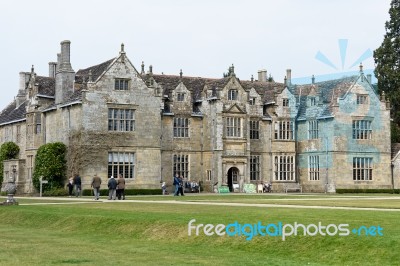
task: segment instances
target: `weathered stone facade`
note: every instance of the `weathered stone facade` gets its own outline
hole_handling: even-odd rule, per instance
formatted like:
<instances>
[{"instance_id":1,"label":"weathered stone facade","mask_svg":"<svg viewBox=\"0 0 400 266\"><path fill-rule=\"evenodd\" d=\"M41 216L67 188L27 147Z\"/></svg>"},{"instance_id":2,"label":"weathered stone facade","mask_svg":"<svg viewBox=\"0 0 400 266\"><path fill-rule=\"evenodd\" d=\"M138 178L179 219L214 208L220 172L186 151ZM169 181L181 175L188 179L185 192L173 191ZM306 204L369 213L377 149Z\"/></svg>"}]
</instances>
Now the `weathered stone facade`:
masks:
<instances>
[{"instance_id":1,"label":"weathered stone facade","mask_svg":"<svg viewBox=\"0 0 400 266\"><path fill-rule=\"evenodd\" d=\"M275 191L282 191L290 184L301 184L304 191L332 191L336 188L391 188L390 133L390 107L384 96L380 99L360 69L360 76L342 79L299 86L291 84L291 73L289 69L284 84L266 80L266 70L259 71L258 80L242 81L236 77L233 66L229 68L229 72L221 79L186 77L182 72L177 76L154 74L151 66L146 74L142 63L141 72L137 71L126 55L122 44L119 56L101 64L74 72L70 60L70 41L63 41L57 63L49 63L49 77L36 76L33 67L30 73L20 72L20 86L16 100L4 109L0 115L1 142L14 141L20 146L20 165L24 165L23 173L26 184L24 192L29 192L36 151L42 144L60 141L68 146L68 176L78 172L82 176L84 188L89 188L92 176L97 173L103 180L103 185L111 175L123 174L127 181L127 188L158 188L161 180L170 184L175 171L189 180L202 181L204 189L212 191L214 185L226 184L232 189L236 183L241 191L245 183L271 182Z\"/></svg>"}]
</instances>

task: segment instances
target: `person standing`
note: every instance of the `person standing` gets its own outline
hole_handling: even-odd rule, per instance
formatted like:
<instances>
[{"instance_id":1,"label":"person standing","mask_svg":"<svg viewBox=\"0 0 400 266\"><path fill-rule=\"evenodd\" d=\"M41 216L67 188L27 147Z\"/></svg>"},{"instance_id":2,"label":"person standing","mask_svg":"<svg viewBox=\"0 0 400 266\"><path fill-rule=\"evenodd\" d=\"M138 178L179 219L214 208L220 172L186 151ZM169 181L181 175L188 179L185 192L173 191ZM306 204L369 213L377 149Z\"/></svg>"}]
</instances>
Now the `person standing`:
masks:
<instances>
[{"instance_id":1,"label":"person standing","mask_svg":"<svg viewBox=\"0 0 400 266\"><path fill-rule=\"evenodd\" d=\"M112 175L108 182L109 195L108 200L115 200L116 198L116 194L117 182L114 178Z\"/></svg>"},{"instance_id":2,"label":"person standing","mask_svg":"<svg viewBox=\"0 0 400 266\"><path fill-rule=\"evenodd\" d=\"M166 186L166 182L162 182L161 189L162 187L162 195L167 195Z\"/></svg>"},{"instance_id":3,"label":"person standing","mask_svg":"<svg viewBox=\"0 0 400 266\"><path fill-rule=\"evenodd\" d=\"M100 193L101 179L97 174L95 174L92 180L91 187L93 188L94 196L95 200L99 200Z\"/></svg>"},{"instance_id":4,"label":"person standing","mask_svg":"<svg viewBox=\"0 0 400 266\"><path fill-rule=\"evenodd\" d=\"M175 187L175 191L174 196L178 196L179 186L179 181L180 183L179 177L177 173L175 173L174 180L173 179L173 184Z\"/></svg>"},{"instance_id":5,"label":"person standing","mask_svg":"<svg viewBox=\"0 0 400 266\"><path fill-rule=\"evenodd\" d=\"M73 180L73 182L75 186L75 193L76 197L80 197L81 195L81 182L82 184L81 177L78 175L80 174L76 174Z\"/></svg>"},{"instance_id":6,"label":"person standing","mask_svg":"<svg viewBox=\"0 0 400 266\"><path fill-rule=\"evenodd\" d=\"M119 174L118 176L117 185L117 196L118 200L121 200L121 196L122 196L122 200L125 200L125 192L124 194L125 186L125 180L122 175L123 174Z\"/></svg>"},{"instance_id":7,"label":"person standing","mask_svg":"<svg viewBox=\"0 0 400 266\"><path fill-rule=\"evenodd\" d=\"M179 177L178 195L181 194L181 196L184 196L184 179L182 175Z\"/></svg>"},{"instance_id":8,"label":"person standing","mask_svg":"<svg viewBox=\"0 0 400 266\"><path fill-rule=\"evenodd\" d=\"M73 181L73 177L71 176L68 181L67 188L68 186L69 197L72 197L73 191L73 186L74 188Z\"/></svg>"}]
</instances>

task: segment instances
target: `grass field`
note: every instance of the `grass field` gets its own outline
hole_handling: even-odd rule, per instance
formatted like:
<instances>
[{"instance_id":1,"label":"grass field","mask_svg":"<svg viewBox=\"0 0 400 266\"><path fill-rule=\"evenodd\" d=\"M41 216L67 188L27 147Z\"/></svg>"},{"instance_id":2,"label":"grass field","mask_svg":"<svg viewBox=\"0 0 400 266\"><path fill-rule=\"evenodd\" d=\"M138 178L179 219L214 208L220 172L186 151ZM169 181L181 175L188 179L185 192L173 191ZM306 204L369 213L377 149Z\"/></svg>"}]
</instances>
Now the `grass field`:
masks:
<instances>
[{"instance_id":1,"label":"grass field","mask_svg":"<svg viewBox=\"0 0 400 266\"><path fill-rule=\"evenodd\" d=\"M399 225L400 211L400 197L389 195L366 195L357 197L336 195L219 195L203 195L182 197L129 197L135 200L146 200L146 202L100 202L71 199L19 199L20 206L5 206L0 208L0 265L211 265L399 265L400 233ZM228 224L237 221L241 223L277 223L328 224L349 224L349 228L356 228L360 226L382 226L383 236L350 235L346 236L288 236L284 242L281 237L256 236L248 242L245 236L188 236L188 222L192 219L196 219L195 224ZM365 208L373 207L391 210L339 210L315 209L281 208L279 204L285 204L321 206L352 206ZM278 204L270 207L192 205L190 202L219 202L253 204ZM177 201L184 201L189 204L175 204ZM156 202L168 200L172 204Z\"/></svg>"}]
</instances>

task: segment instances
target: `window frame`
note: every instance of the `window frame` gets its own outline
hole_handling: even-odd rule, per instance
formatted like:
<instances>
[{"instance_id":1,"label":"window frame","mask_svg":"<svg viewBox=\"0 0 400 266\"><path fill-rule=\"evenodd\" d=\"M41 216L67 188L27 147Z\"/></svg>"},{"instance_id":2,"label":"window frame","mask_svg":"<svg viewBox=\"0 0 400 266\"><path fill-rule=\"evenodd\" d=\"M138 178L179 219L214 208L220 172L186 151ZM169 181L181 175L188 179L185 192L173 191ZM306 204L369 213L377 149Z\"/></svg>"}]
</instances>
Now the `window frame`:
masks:
<instances>
[{"instance_id":1,"label":"window frame","mask_svg":"<svg viewBox=\"0 0 400 266\"><path fill-rule=\"evenodd\" d=\"M241 117L237 117L229 116L230 117L226 117L225 121L226 137L233 138L241 138L242 136L242 119Z\"/></svg>"},{"instance_id":2,"label":"window frame","mask_svg":"<svg viewBox=\"0 0 400 266\"><path fill-rule=\"evenodd\" d=\"M294 122L289 120L278 120L280 121L275 121L274 126L274 139L277 140L283 140L290 141L294 140L294 133L295 135L294 128Z\"/></svg>"},{"instance_id":3,"label":"window frame","mask_svg":"<svg viewBox=\"0 0 400 266\"><path fill-rule=\"evenodd\" d=\"M119 91L126 91L130 89L130 79L124 78L115 78L114 81L114 90Z\"/></svg>"},{"instance_id":4,"label":"window frame","mask_svg":"<svg viewBox=\"0 0 400 266\"><path fill-rule=\"evenodd\" d=\"M373 181L373 158L371 157L353 157L353 181Z\"/></svg>"},{"instance_id":5,"label":"window frame","mask_svg":"<svg viewBox=\"0 0 400 266\"><path fill-rule=\"evenodd\" d=\"M276 155L272 158L274 158L274 180L277 181L295 181L295 156L293 155Z\"/></svg>"},{"instance_id":6,"label":"window frame","mask_svg":"<svg viewBox=\"0 0 400 266\"><path fill-rule=\"evenodd\" d=\"M320 170L319 155L310 155L312 156L308 156L309 181L319 181L320 179Z\"/></svg>"},{"instance_id":7,"label":"window frame","mask_svg":"<svg viewBox=\"0 0 400 266\"><path fill-rule=\"evenodd\" d=\"M135 177L135 165L136 156L135 152L123 151L109 151L108 154L108 159L107 170L108 178L110 178L112 174L116 179L118 176L118 174L122 174L123 177L127 179L134 179ZM113 159L115 158L116 160Z\"/></svg>"},{"instance_id":8,"label":"window frame","mask_svg":"<svg viewBox=\"0 0 400 266\"><path fill-rule=\"evenodd\" d=\"M318 139L319 135L319 124L318 120L314 119L315 120L309 120L308 123L308 138L309 140L314 139Z\"/></svg>"},{"instance_id":9,"label":"window frame","mask_svg":"<svg viewBox=\"0 0 400 266\"><path fill-rule=\"evenodd\" d=\"M183 117L177 116L179 117L174 117L173 122L173 137L176 138L189 138L189 118L185 117Z\"/></svg>"},{"instance_id":10,"label":"window frame","mask_svg":"<svg viewBox=\"0 0 400 266\"><path fill-rule=\"evenodd\" d=\"M259 134L260 129L259 124L259 120L250 120L249 125L250 131L249 129L250 139L256 140L260 139Z\"/></svg>"},{"instance_id":11,"label":"window frame","mask_svg":"<svg viewBox=\"0 0 400 266\"><path fill-rule=\"evenodd\" d=\"M289 98L282 98L282 106L285 107L289 107L290 103L289 105Z\"/></svg>"},{"instance_id":12,"label":"window frame","mask_svg":"<svg viewBox=\"0 0 400 266\"><path fill-rule=\"evenodd\" d=\"M236 89L230 89L228 92L228 100L231 101L237 101L238 99L238 90Z\"/></svg>"},{"instance_id":13,"label":"window frame","mask_svg":"<svg viewBox=\"0 0 400 266\"><path fill-rule=\"evenodd\" d=\"M189 180L190 180L190 155L185 153L180 153L182 154L173 154L172 162L173 164L173 168L172 166L173 171L172 176L175 176L176 172L180 177L182 175L184 179Z\"/></svg>"},{"instance_id":14,"label":"window frame","mask_svg":"<svg viewBox=\"0 0 400 266\"><path fill-rule=\"evenodd\" d=\"M372 139L372 121L370 120L359 120L355 119L357 120L352 120L352 137L353 139L362 140Z\"/></svg>"},{"instance_id":15,"label":"window frame","mask_svg":"<svg viewBox=\"0 0 400 266\"><path fill-rule=\"evenodd\" d=\"M258 155L251 155L250 158L250 181L257 181L261 180L260 175L260 157L262 156Z\"/></svg>"},{"instance_id":16,"label":"window frame","mask_svg":"<svg viewBox=\"0 0 400 266\"><path fill-rule=\"evenodd\" d=\"M180 92L176 94L176 96L177 102L181 102L185 101L185 93L182 93Z\"/></svg>"},{"instance_id":17,"label":"window frame","mask_svg":"<svg viewBox=\"0 0 400 266\"><path fill-rule=\"evenodd\" d=\"M357 94L356 103L357 105L361 105L368 104L368 94Z\"/></svg>"},{"instance_id":18,"label":"window frame","mask_svg":"<svg viewBox=\"0 0 400 266\"><path fill-rule=\"evenodd\" d=\"M109 107L108 110L108 131L121 132L134 132L135 130L135 109L127 108L119 108Z\"/></svg>"}]
</instances>

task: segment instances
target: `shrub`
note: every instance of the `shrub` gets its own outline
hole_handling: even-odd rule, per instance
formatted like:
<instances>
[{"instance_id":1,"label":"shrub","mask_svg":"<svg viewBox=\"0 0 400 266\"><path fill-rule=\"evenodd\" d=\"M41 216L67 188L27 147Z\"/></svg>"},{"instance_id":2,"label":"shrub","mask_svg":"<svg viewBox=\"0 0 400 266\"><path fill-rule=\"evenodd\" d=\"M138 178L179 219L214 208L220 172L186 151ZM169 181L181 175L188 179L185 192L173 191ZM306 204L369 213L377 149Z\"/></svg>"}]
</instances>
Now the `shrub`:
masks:
<instances>
[{"instance_id":1,"label":"shrub","mask_svg":"<svg viewBox=\"0 0 400 266\"><path fill-rule=\"evenodd\" d=\"M396 194L400 194L400 189L336 189L336 193L340 194L349 193L381 193Z\"/></svg>"},{"instance_id":2,"label":"shrub","mask_svg":"<svg viewBox=\"0 0 400 266\"><path fill-rule=\"evenodd\" d=\"M162 195L162 190L160 189L125 189L125 195ZM82 191L82 195L85 196L93 196L93 192L92 189L85 189ZM108 196L109 191L107 190L109 189L101 189L100 192L100 196Z\"/></svg>"},{"instance_id":3,"label":"shrub","mask_svg":"<svg viewBox=\"0 0 400 266\"><path fill-rule=\"evenodd\" d=\"M44 190L42 193L43 196L57 197L58 196L66 196L68 195L68 191L66 189L62 188L53 188L49 190Z\"/></svg>"},{"instance_id":4,"label":"shrub","mask_svg":"<svg viewBox=\"0 0 400 266\"><path fill-rule=\"evenodd\" d=\"M63 183L65 179L66 173L66 161L65 157L66 153L66 145L60 142L56 142L54 143L50 143L43 145L38 149L35 161L35 169L33 175L33 184L38 191L40 188L40 177L42 176L44 180L48 180L48 184L43 184L43 190L51 190L63 187Z\"/></svg>"},{"instance_id":5,"label":"shrub","mask_svg":"<svg viewBox=\"0 0 400 266\"><path fill-rule=\"evenodd\" d=\"M2 144L0 148L0 185L3 181L3 173L4 169L3 162L5 160L13 159L17 159L20 150L18 145L13 142L6 142Z\"/></svg>"}]
</instances>

